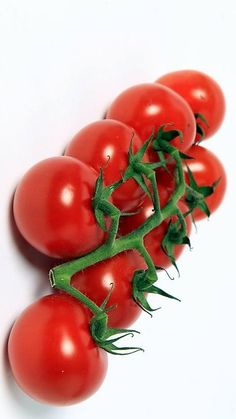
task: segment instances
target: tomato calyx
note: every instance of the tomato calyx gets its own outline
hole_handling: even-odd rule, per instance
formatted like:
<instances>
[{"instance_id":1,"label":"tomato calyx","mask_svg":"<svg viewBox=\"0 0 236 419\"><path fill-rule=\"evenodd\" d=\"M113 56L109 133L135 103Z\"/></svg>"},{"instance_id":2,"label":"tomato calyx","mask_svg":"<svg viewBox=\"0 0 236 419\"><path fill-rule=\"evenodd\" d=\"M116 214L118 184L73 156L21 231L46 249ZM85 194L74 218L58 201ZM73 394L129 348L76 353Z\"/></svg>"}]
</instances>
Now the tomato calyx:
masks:
<instances>
[{"instance_id":1,"label":"tomato calyx","mask_svg":"<svg viewBox=\"0 0 236 419\"><path fill-rule=\"evenodd\" d=\"M80 301L94 314L90 322L90 329L92 337L99 347L112 354L122 354L120 355L130 354L139 351L143 351L143 349L138 347L119 347L115 345L116 342L125 337L130 336L134 337L134 333L139 333L139 331L121 328L112 328L108 327L108 318L107 313L115 307L111 306L106 308L107 304L112 291L112 286L107 296L99 308L92 300L71 285L71 280L70 275L67 275L64 269L55 275L54 269L49 270L49 278L52 287L62 290ZM119 335L118 337L111 339L113 335Z\"/></svg>"},{"instance_id":2,"label":"tomato calyx","mask_svg":"<svg viewBox=\"0 0 236 419\"><path fill-rule=\"evenodd\" d=\"M173 264L176 269L179 274L179 272L178 267L175 260L174 253L174 249L176 245L184 245L182 244L188 245L191 250L191 245L189 237L186 234L186 228L184 219L187 214L183 215L180 210L176 206L176 212L178 219L174 223L171 219L168 226L167 232L163 240L161 245L162 249L169 258L171 263Z\"/></svg>"},{"instance_id":3,"label":"tomato calyx","mask_svg":"<svg viewBox=\"0 0 236 419\"><path fill-rule=\"evenodd\" d=\"M166 125L162 125L157 132L156 136L152 144L152 148L156 151L160 151L159 152L163 151L162 141L169 143L170 142L176 138L179 137L180 141L183 141L183 135L181 131L179 130L165 130L165 128L172 124L164 124Z\"/></svg>"},{"instance_id":4,"label":"tomato calyx","mask_svg":"<svg viewBox=\"0 0 236 419\"><path fill-rule=\"evenodd\" d=\"M109 201L112 194L123 183L130 179L134 179L145 193L153 202L154 208L160 210L160 206L157 192L155 184L155 169L164 166L168 162L164 159L163 161L154 163L147 163L142 161L144 155L151 142L153 141L153 136L152 134L134 155L133 150L133 142L131 138L128 154L128 166L120 180L108 186L104 186L104 182L103 169L101 169L96 182L93 200L93 206L96 219L99 225L104 231L108 231L106 224L106 216L111 217L111 225L109 231L109 242L112 243L116 236L119 223L119 219L121 215L131 215L128 213L123 213ZM153 192L153 197L147 185L148 180L150 182Z\"/></svg>"},{"instance_id":5,"label":"tomato calyx","mask_svg":"<svg viewBox=\"0 0 236 419\"><path fill-rule=\"evenodd\" d=\"M93 205L95 217L99 225L104 231L108 231L108 242L111 246L114 241L118 230L120 215L121 217L121 211L114 205L110 201L111 194L122 184L122 179L108 186L104 186L103 168L101 169L95 185L95 190L93 198ZM110 222L109 232L106 225L106 216L109 216L111 223Z\"/></svg>"},{"instance_id":6,"label":"tomato calyx","mask_svg":"<svg viewBox=\"0 0 236 419\"><path fill-rule=\"evenodd\" d=\"M104 311L97 314L91 319L90 324L90 328L91 334L94 340L99 347L105 350L105 351L114 355L126 355L134 353L139 351L143 351L143 349L139 347L131 347L127 346L119 347L116 344L119 340L129 336L134 337L134 333L141 333L136 330L120 328L111 328L107 326L107 315Z\"/></svg>"},{"instance_id":7,"label":"tomato calyx","mask_svg":"<svg viewBox=\"0 0 236 419\"><path fill-rule=\"evenodd\" d=\"M199 186L196 181L191 170L190 169L187 164L187 170L189 181L189 186L186 185L186 188L185 201L191 213L192 213L195 208L198 208L205 213L208 218L210 217L211 213L205 200L205 198L213 194L215 190L221 179L222 178L219 178L209 186L210 185L203 186Z\"/></svg>"},{"instance_id":8,"label":"tomato calyx","mask_svg":"<svg viewBox=\"0 0 236 419\"><path fill-rule=\"evenodd\" d=\"M96 343L99 347L103 349L107 352L116 355L126 355L134 353L139 351L143 351L143 349L139 347L118 347L116 344L119 340L129 336L134 337L134 333L139 333L137 330L121 328L114 328L108 327L108 320L107 313L116 307L114 305L106 307L110 297L113 289L113 285L112 284L110 290L107 295L100 307L102 311L98 313L93 316L90 322L90 331L93 338Z\"/></svg>"},{"instance_id":9,"label":"tomato calyx","mask_svg":"<svg viewBox=\"0 0 236 419\"><path fill-rule=\"evenodd\" d=\"M200 120L208 129L209 127L209 125L206 119L203 114L199 113L194 113L194 114L196 121L196 135L197 133L199 138L197 142L198 144L206 138L206 134L204 129L201 124L200 125L198 120Z\"/></svg>"},{"instance_id":10,"label":"tomato calyx","mask_svg":"<svg viewBox=\"0 0 236 419\"><path fill-rule=\"evenodd\" d=\"M104 231L108 231L106 220L106 215L111 217L116 216L118 217L120 213L119 209L112 204L109 200L112 193L123 181L119 181L109 186L105 187L104 182L103 169L101 169L95 185L94 195L92 200L95 217L99 225Z\"/></svg>"},{"instance_id":11,"label":"tomato calyx","mask_svg":"<svg viewBox=\"0 0 236 419\"><path fill-rule=\"evenodd\" d=\"M154 170L160 167L166 166L167 160L164 159L161 161L153 163L143 163L142 159L146 151L154 139L154 135L151 134L147 141L142 145L138 151L134 155L132 148L132 138L130 145L128 153L128 158L129 164L123 176L123 181L127 181L128 179L133 178L139 185L143 190L148 197L152 200L154 206L154 210L160 210L159 200L156 187L155 172ZM147 182L148 180L151 184L153 195L151 194L146 182Z\"/></svg>"},{"instance_id":12,"label":"tomato calyx","mask_svg":"<svg viewBox=\"0 0 236 419\"><path fill-rule=\"evenodd\" d=\"M157 281L157 275L154 281L150 278L148 270L139 270L135 272L132 283L132 292L133 298L138 305L146 312L151 315L151 312L158 310L160 308L152 308L147 300L147 294L157 294L168 298L173 299L180 301L179 299L166 292L152 283Z\"/></svg>"}]
</instances>

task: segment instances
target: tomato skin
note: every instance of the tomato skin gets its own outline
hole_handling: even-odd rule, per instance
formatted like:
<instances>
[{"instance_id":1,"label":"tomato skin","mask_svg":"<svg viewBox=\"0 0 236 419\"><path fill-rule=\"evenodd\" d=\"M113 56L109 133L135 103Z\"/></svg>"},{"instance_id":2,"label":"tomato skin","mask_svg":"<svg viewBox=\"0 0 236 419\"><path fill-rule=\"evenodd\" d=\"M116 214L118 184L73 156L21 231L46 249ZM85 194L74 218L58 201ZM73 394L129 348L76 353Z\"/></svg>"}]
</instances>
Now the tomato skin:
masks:
<instances>
[{"instance_id":1,"label":"tomato skin","mask_svg":"<svg viewBox=\"0 0 236 419\"><path fill-rule=\"evenodd\" d=\"M130 326L139 316L141 314L142 310L134 301L132 297L132 286L131 286L133 275L136 270L147 268L143 259L136 251L127 251L119 254L114 257L95 264L84 270L75 274L72 278L71 284L94 301L98 305L102 304L111 289L111 284L113 284L112 292L108 302L107 307L115 305L114 309L108 312L108 325L111 327L125 328Z\"/></svg>"},{"instance_id":2,"label":"tomato skin","mask_svg":"<svg viewBox=\"0 0 236 419\"><path fill-rule=\"evenodd\" d=\"M172 89L183 97L188 103L194 113L200 113L204 116L208 123L208 127L200 119L196 120L203 129L205 133L205 139L211 137L220 127L224 118L225 112L225 99L221 88L216 81L206 74L195 70L182 70L169 73L159 78L156 82L164 85ZM198 141L200 137L196 136L196 141Z\"/></svg>"},{"instance_id":3,"label":"tomato skin","mask_svg":"<svg viewBox=\"0 0 236 419\"><path fill-rule=\"evenodd\" d=\"M170 219L170 218L163 220L159 226L155 228L149 233L144 237L144 244L152 259L155 265L165 268L172 266L168 256L164 252L161 247L162 241L167 231ZM153 204L147 196L141 208L140 212L128 218L123 218L120 224L119 234L124 235L129 233L135 229L148 219L153 213ZM158 188L160 200L161 208L167 202L170 196L170 191L166 190L166 188L159 184ZM175 260L181 255L186 246L182 245L176 245L174 251ZM190 215L185 218L187 229L187 235L189 235L191 231L192 224ZM186 205L183 202L179 201L178 206L182 213L186 212L188 209ZM176 222L176 216L172 216L171 219Z\"/></svg>"},{"instance_id":4,"label":"tomato skin","mask_svg":"<svg viewBox=\"0 0 236 419\"><path fill-rule=\"evenodd\" d=\"M227 184L227 180L225 170L221 162L218 158L212 151L208 150L201 146L197 145L193 145L188 151L188 155L194 158L194 160L187 160L184 166L185 178L186 182L189 183L189 180L186 163L191 170L196 181L199 186L211 186L217 179L222 178L218 184L215 189L214 193L206 198L205 200L211 213L215 211L220 205L224 197L226 189ZM206 218L206 214L196 207L193 212L193 216L196 221Z\"/></svg>"},{"instance_id":5,"label":"tomato skin","mask_svg":"<svg viewBox=\"0 0 236 419\"><path fill-rule=\"evenodd\" d=\"M108 110L106 117L119 120L134 128L137 133L143 141L146 141L153 131L156 132L161 125L166 124L172 124L166 127L166 130L178 129L182 131L183 135L183 141L178 137L174 139L171 143L181 151L185 151L190 147L194 140L196 132L195 119L193 114L188 104L184 101L182 97L178 95L170 89L160 84L149 83L132 86L124 91L113 101ZM149 157L151 161L156 161L156 153L149 149Z\"/></svg>"},{"instance_id":6,"label":"tomato skin","mask_svg":"<svg viewBox=\"0 0 236 419\"><path fill-rule=\"evenodd\" d=\"M98 173L101 168L104 168L104 183L108 185L119 180L127 167L128 163L128 151L132 138L133 150L135 153L141 147L142 142L133 129L118 121L112 120L102 120L91 123L80 130L71 141L68 145L65 151L65 155L77 158L94 168ZM135 209L143 202L145 195L143 191L132 178L118 188L112 195L113 202L121 211L129 211Z\"/></svg>"},{"instance_id":7,"label":"tomato skin","mask_svg":"<svg viewBox=\"0 0 236 419\"><path fill-rule=\"evenodd\" d=\"M13 205L14 218L18 228L25 239L34 247L41 252L49 256L57 258L69 258L78 256L90 251L102 243L106 235L96 222L92 207L92 200L95 184L98 174L91 168L71 157L53 157L48 159L41 161L32 167L24 176L18 186L15 193Z\"/></svg>"},{"instance_id":8,"label":"tomato skin","mask_svg":"<svg viewBox=\"0 0 236 419\"><path fill-rule=\"evenodd\" d=\"M75 299L66 294L56 294L43 297L26 308L15 322L9 336L8 347L9 360L13 374L19 386L31 397L43 403L58 405L67 405L77 403L91 396L100 386L105 376L107 368L107 355L105 351L97 347L90 334L89 327L90 311Z\"/></svg>"}]
</instances>

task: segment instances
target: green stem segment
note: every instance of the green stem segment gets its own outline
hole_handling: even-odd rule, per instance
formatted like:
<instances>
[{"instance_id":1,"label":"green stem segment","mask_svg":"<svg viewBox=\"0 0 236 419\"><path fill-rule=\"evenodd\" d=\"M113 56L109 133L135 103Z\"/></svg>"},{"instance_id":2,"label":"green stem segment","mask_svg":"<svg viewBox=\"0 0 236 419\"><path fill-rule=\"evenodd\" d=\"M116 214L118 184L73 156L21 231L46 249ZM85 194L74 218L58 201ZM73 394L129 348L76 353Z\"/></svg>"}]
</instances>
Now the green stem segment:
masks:
<instances>
[{"instance_id":1,"label":"green stem segment","mask_svg":"<svg viewBox=\"0 0 236 419\"><path fill-rule=\"evenodd\" d=\"M92 265L113 257L122 252L135 249L145 260L147 267L147 271L135 271L133 281L133 299L147 311L152 311L145 297L147 292L163 295L171 298L175 298L153 285L157 279L156 268L144 245L144 237L155 228L159 226L163 220L177 214L180 223L182 234L186 235L186 225L184 219L177 206L179 200L190 187L185 184L184 174L182 164L181 153L168 142L180 133L176 131L166 131L161 127L153 143L153 148L163 156L167 153L176 162L175 179L175 190L166 204L161 210L154 169L158 167L163 163L145 164L141 160L146 149L150 143L150 138L134 156L130 147L129 154L130 163L123 178L111 185L103 187L103 175L102 170L97 181L93 203L95 215L101 228L106 229L105 216L109 216L111 221L108 239L105 243L93 251L79 258L60 265L50 270L49 275L52 287L62 290L76 298L89 308L94 315L91 324L91 333L98 344L109 352L116 353L115 351L123 348L118 348L113 344L118 338L109 341L108 338L118 333L124 333L128 331L121 329L111 329L107 327L107 315L104 306L99 307L94 302L71 285L71 279L74 274ZM134 231L125 236L117 237L120 217L121 213L114 205L109 202L109 198L114 190L132 176L153 200L154 212L147 220ZM146 185L146 180L150 184L152 191L152 196ZM162 159L164 166L166 161ZM138 348L127 348L133 350Z\"/></svg>"},{"instance_id":2,"label":"green stem segment","mask_svg":"<svg viewBox=\"0 0 236 419\"><path fill-rule=\"evenodd\" d=\"M129 250L137 250L144 258L150 271L148 276L154 278L154 273L155 267L150 256L144 246L143 241L144 236L158 226L165 219L176 213L176 204L183 195L186 187L184 177L181 159L179 152L176 148L162 140L162 151L171 155L176 162L176 187L170 199L164 207L160 210L159 198L157 193L157 189L154 184L153 175L149 176L153 190L154 200L156 208L154 213L144 223L131 233L123 237L115 238L118 228L120 212L112 205L103 201L101 207L104 207L107 215L113 206L113 214L111 210L111 216L112 220L111 225L110 235L106 243L101 246L90 253L79 258L65 263L51 269L49 274L52 286L67 292L77 298L88 307L94 314L101 310L98 306L70 285L71 277L76 273L92 265L112 257L122 252ZM116 182L115 186L119 187L120 182ZM109 185L110 190L114 190L113 186ZM155 270L155 279L157 279L156 274Z\"/></svg>"}]
</instances>

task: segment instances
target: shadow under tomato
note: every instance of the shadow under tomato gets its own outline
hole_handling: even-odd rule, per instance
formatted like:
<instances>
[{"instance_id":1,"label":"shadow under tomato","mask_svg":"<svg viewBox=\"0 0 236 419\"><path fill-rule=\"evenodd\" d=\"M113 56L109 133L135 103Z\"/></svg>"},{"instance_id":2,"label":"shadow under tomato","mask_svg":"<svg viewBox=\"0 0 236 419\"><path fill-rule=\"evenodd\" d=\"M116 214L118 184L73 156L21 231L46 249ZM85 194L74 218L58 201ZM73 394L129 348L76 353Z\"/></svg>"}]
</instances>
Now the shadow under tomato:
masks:
<instances>
[{"instance_id":1,"label":"shadow under tomato","mask_svg":"<svg viewBox=\"0 0 236 419\"><path fill-rule=\"evenodd\" d=\"M45 405L33 400L21 390L15 381L11 369L8 354L8 341L11 329L14 324L12 324L7 333L4 344L3 349L3 353L2 360L3 366L2 370L3 372L4 380L11 396L11 402L16 404L16 408L21 409L26 413L28 417L32 418L41 417L46 413L50 413L55 414L55 407L49 405Z\"/></svg>"},{"instance_id":2,"label":"shadow under tomato","mask_svg":"<svg viewBox=\"0 0 236 419\"><path fill-rule=\"evenodd\" d=\"M41 253L32 247L23 237L20 233L16 225L13 214L13 195L9 207L9 224L10 232L14 242L16 248L28 264L34 266L37 270L39 274L38 277L39 281L35 293L36 298L38 297L48 289L50 292L50 286L48 278L48 273L50 269L64 262L57 259L51 258Z\"/></svg>"}]
</instances>

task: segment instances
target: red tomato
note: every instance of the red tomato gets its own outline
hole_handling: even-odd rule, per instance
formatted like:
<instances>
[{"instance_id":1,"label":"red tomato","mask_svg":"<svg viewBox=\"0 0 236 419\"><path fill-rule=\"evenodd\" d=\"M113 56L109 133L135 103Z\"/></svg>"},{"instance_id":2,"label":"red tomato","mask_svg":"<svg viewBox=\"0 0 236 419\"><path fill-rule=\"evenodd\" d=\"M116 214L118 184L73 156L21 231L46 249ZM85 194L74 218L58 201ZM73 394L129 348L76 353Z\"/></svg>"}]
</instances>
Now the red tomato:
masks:
<instances>
[{"instance_id":1,"label":"red tomato","mask_svg":"<svg viewBox=\"0 0 236 419\"><path fill-rule=\"evenodd\" d=\"M90 334L89 323L91 316L88 310L74 298L64 294L56 294L43 297L26 308L16 321L11 331L8 344L9 360L13 374L19 386L30 396L40 402L57 405L67 405L77 403L91 396L99 387L103 381L107 368L107 354L95 344Z\"/></svg>"},{"instance_id":2,"label":"red tomato","mask_svg":"<svg viewBox=\"0 0 236 419\"><path fill-rule=\"evenodd\" d=\"M170 219L168 218L162 222L159 226L155 228L149 233L144 237L144 244L152 259L155 265L165 268L169 267L171 263L168 256L164 252L161 247L162 241L167 231ZM129 217L123 217L120 226L119 233L124 236L137 228L150 217L153 213L153 205L149 198L147 197L144 202L139 213ZM167 191L166 188L161 185L158 185L159 194L161 207L167 202L170 196L170 191ZM186 246L182 245L175 245L174 252L175 259L177 259L183 251ZM187 226L187 235L189 235L191 231L192 222L191 221L191 217L187 216L185 219ZM182 213L186 212L188 209L184 203L179 201L178 206ZM176 221L176 215L171 218L174 221Z\"/></svg>"},{"instance_id":3,"label":"red tomato","mask_svg":"<svg viewBox=\"0 0 236 419\"><path fill-rule=\"evenodd\" d=\"M223 166L219 159L210 151L201 146L195 145L188 150L188 155L194 158L194 160L187 160L186 163L192 172L197 184L200 186L211 186L217 179L221 178L221 179L212 195L208 196L205 200L211 213L215 211L218 208L222 201L226 190L226 174ZM193 216L196 221L201 219L206 218L206 214L196 207L193 212ZM189 183L189 178L187 172L187 166L184 167L185 173L185 178L187 183Z\"/></svg>"},{"instance_id":4,"label":"red tomato","mask_svg":"<svg viewBox=\"0 0 236 419\"><path fill-rule=\"evenodd\" d=\"M207 121L207 125L198 118L197 121L205 133L205 138L208 138L214 134L219 128L223 120L225 112L225 101L223 93L217 82L207 75L201 72L194 70L183 70L169 73L159 78L156 82L162 84L172 89L183 97L189 104L193 112L202 114ZM199 138L197 135L196 139L198 142Z\"/></svg>"},{"instance_id":5,"label":"red tomato","mask_svg":"<svg viewBox=\"0 0 236 419\"><path fill-rule=\"evenodd\" d=\"M128 152L131 141L133 138L133 151L135 152L141 147L142 143L141 139L135 134L133 129L118 121L108 120L102 120L89 124L78 132L66 148L65 155L74 157L79 159L85 163L91 166L98 171L105 166L104 175L104 182L108 185L119 180L127 167L128 163ZM120 210L125 211L133 210L143 202L145 195L143 191L132 178L118 188L112 195L113 202Z\"/></svg>"},{"instance_id":6,"label":"red tomato","mask_svg":"<svg viewBox=\"0 0 236 419\"><path fill-rule=\"evenodd\" d=\"M134 128L143 141L147 140L153 131L156 132L161 125L166 124L172 124L166 127L166 130L178 129L182 131L183 137L183 141L178 137L174 139L171 143L182 151L187 150L193 142L196 134L195 119L193 114L188 104L178 95L170 89L164 86L153 83L137 85L129 88L120 94L113 102L109 108L106 117L119 120ZM151 160L156 160L156 154L149 148L149 155Z\"/></svg>"},{"instance_id":7,"label":"red tomato","mask_svg":"<svg viewBox=\"0 0 236 419\"><path fill-rule=\"evenodd\" d=\"M96 180L98 175L94 170L83 163L71 157L54 157L42 161L33 166L25 175L18 186L15 193L13 206L14 216L17 226L24 237L33 247L49 256L57 258L70 258L78 256L91 251L103 242L105 234L96 222L91 204Z\"/></svg>"},{"instance_id":8,"label":"red tomato","mask_svg":"<svg viewBox=\"0 0 236 419\"><path fill-rule=\"evenodd\" d=\"M112 292L108 302L107 307L115 305L114 309L108 312L108 323L110 327L127 328L138 318L142 311L140 307L135 303L132 297L132 288L131 284L134 272L140 269L146 269L146 265L142 257L136 251L129 251L118 254L114 257L99 263L97 263L82 271L75 274L72 278L72 285L93 300L98 305L102 304L111 289L111 284L113 285Z\"/></svg>"}]
</instances>

